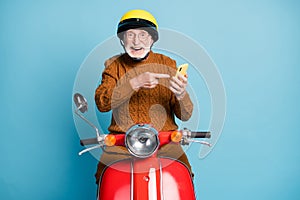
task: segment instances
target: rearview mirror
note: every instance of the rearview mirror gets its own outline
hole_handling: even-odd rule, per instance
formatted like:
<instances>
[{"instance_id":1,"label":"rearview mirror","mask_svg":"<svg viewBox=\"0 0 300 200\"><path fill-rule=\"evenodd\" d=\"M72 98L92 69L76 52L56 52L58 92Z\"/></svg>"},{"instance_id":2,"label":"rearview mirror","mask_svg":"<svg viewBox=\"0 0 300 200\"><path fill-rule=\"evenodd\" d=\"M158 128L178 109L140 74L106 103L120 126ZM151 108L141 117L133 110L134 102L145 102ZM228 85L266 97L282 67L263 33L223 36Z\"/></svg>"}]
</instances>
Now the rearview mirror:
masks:
<instances>
[{"instance_id":1,"label":"rearview mirror","mask_svg":"<svg viewBox=\"0 0 300 200\"><path fill-rule=\"evenodd\" d=\"M87 101L81 94L77 93L75 93L73 99L75 104L78 110L80 110L81 113L83 113L87 111L88 110L88 106Z\"/></svg>"}]
</instances>

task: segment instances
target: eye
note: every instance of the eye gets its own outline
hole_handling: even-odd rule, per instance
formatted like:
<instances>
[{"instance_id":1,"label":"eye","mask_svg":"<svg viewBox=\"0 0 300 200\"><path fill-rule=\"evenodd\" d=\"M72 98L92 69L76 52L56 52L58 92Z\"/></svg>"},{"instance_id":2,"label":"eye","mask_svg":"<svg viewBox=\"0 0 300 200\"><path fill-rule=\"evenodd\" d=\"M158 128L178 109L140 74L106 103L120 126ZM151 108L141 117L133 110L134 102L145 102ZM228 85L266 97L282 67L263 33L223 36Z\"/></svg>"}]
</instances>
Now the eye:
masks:
<instances>
[{"instance_id":1,"label":"eye","mask_svg":"<svg viewBox=\"0 0 300 200\"><path fill-rule=\"evenodd\" d=\"M141 33L140 36L142 36L142 37L146 36L146 33Z\"/></svg>"},{"instance_id":2,"label":"eye","mask_svg":"<svg viewBox=\"0 0 300 200\"><path fill-rule=\"evenodd\" d=\"M131 32L127 32L126 35L127 37L131 39L134 38L135 34Z\"/></svg>"}]
</instances>

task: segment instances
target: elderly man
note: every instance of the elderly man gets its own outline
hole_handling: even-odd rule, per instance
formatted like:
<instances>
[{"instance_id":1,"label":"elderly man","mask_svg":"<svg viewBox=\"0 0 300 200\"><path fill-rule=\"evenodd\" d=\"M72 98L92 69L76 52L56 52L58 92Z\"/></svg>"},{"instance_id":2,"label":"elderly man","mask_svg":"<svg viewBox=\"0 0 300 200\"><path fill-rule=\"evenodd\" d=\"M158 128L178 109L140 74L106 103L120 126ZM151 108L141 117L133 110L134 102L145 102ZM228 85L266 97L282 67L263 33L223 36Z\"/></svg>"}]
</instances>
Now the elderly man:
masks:
<instances>
[{"instance_id":1,"label":"elderly man","mask_svg":"<svg viewBox=\"0 0 300 200\"><path fill-rule=\"evenodd\" d=\"M131 10L123 15L118 25L117 34L124 49L125 53L112 57L105 62L105 68L102 74L102 80L95 93L95 101L98 109L102 112L106 112L112 110L112 116L111 123L108 129L111 133L125 133L133 124L144 123L150 124L156 129L160 131L165 131L176 130L178 127L175 121L175 116L181 120L186 121L192 116L193 105L186 90L187 82L187 77L181 75L175 76L176 72L176 61L167 56L158 53L154 53L151 49L153 45L158 39L158 28L157 23L153 15L144 10ZM118 160L129 158L131 156L125 148L117 147L111 147L101 156L96 175L96 182L98 183L102 172L107 165ZM167 145L158 151L158 156L169 157L180 161L187 166L192 174L190 165L187 158L180 145L171 144L173 145Z\"/></svg>"}]
</instances>

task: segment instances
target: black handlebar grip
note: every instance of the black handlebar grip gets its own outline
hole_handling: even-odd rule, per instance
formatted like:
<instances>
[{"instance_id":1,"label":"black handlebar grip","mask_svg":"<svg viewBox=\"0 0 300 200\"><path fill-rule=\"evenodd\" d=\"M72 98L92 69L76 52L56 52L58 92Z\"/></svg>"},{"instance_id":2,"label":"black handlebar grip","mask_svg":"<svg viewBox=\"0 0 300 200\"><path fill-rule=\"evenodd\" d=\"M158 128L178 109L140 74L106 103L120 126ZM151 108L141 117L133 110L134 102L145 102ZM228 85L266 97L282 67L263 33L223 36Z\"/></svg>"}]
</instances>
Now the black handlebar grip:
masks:
<instances>
[{"instance_id":1,"label":"black handlebar grip","mask_svg":"<svg viewBox=\"0 0 300 200\"><path fill-rule=\"evenodd\" d=\"M98 142L97 138L88 138L90 139L86 139L80 140L80 142L81 146L94 144L98 144Z\"/></svg>"},{"instance_id":2,"label":"black handlebar grip","mask_svg":"<svg viewBox=\"0 0 300 200\"><path fill-rule=\"evenodd\" d=\"M208 131L201 131L199 132L191 132L191 137L194 138L211 138L211 133Z\"/></svg>"}]
</instances>

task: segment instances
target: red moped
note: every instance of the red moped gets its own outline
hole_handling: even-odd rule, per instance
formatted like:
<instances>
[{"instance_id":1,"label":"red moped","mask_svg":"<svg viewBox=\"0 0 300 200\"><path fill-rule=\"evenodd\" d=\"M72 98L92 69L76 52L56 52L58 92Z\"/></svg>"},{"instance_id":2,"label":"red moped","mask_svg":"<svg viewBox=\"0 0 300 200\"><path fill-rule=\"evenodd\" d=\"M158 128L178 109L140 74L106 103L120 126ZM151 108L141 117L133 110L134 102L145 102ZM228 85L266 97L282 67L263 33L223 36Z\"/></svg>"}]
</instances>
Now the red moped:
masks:
<instances>
[{"instance_id":1,"label":"red moped","mask_svg":"<svg viewBox=\"0 0 300 200\"><path fill-rule=\"evenodd\" d=\"M210 132L193 132L187 129L181 130L162 132L157 131L150 124L137 124L133 126L124 134L99 134L98 129L79 112L83 113L87 111L87 102L83 96L78 93L74 95L74 101L76 106L75 113L96 130L96 138L81 139L81 145L95 145L85 149L79 153L79 155L97 148L101 148L105 152L107 147L118 146L125 147L132 156L128 159L120 160L111 164L103 171L99 184L97 200L196 200L193 182L189 169L185 165L179 161L171 158L157 156L160 148L171 143L175 144L186 145L195 142L210 146L209 142L192 139L195 138L210 138Z\"/></svg>"}]
</instances>

